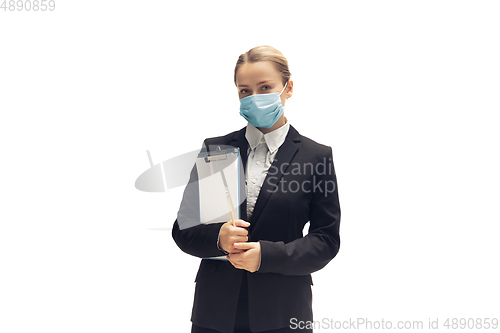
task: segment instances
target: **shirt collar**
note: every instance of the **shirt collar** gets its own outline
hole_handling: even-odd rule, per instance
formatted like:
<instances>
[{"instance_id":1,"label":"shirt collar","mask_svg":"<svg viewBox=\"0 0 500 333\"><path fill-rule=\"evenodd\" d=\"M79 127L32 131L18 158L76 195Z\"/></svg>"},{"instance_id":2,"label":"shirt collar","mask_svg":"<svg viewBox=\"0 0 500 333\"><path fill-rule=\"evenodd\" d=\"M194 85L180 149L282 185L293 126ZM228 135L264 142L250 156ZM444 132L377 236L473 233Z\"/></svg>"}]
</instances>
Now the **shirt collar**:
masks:
<instances>
[{"instance_id":1,"label":"shirt collar","mask_svg":"<svg viewBox=\"0 0 500 333\"><path fill-rule=\"evenodd\" d=\"M264 134L258 129L249 123L247 124L245 136L252 150L261 142L266 142L270 152L273 153L283 144L288 133L290 126L289 122L285 119L286 123L281 127L266 134Z\"/></svg>"}]
</instances>

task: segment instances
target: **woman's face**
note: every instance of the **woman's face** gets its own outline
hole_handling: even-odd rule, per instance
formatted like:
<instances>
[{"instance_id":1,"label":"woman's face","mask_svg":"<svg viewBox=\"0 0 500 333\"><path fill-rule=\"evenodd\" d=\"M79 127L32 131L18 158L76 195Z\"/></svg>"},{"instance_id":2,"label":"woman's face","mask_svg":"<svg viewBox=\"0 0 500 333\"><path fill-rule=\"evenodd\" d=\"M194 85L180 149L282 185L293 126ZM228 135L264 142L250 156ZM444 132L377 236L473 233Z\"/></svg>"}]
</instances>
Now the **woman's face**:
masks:
<instances>
[{"instance_id":1,"label":"woman's face","mask_svg":"<svg viewBox=\"0 0 500 333\"><path fill-rule=\"evenodd\" d=\"M259 61L252 63L245 63L238 68L236 75L236 83L238 90L239 99L256 94L279 93L283 90L284 86L282 82L282 77L271 62L265 61ZM289 79L289 83L281 96L281 102L284 106L287 98L291 97L293 84Z\"/></svg>"}]
</instances>

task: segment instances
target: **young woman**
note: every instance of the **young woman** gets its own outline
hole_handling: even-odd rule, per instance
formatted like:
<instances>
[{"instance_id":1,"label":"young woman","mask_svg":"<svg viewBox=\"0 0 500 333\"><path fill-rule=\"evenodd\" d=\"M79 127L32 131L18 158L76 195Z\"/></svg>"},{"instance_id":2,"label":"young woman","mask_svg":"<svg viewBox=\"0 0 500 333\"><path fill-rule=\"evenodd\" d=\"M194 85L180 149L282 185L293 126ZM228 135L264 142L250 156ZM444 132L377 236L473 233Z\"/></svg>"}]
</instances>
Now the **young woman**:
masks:
<instances>
[{"instance_id":1,"label":"young woman","mask_svg":"<svg viewBox=\"0 0 500 333\"><path fill-rule=\"evenodd\" d=\"M240 101L240 113L248 122L246 127L226 135L205 140L204 147L230 146L239 147L246 177L246 199L240 207L241 217L234 227L230 221L182 228L178 216L199 206L185 194L172 234L176 243L184 252L203 258L227 255L227 261L202 259L197 275L192 318L192 333L267 332L312 332L313 322L312 312L311 273L322 268L337 254L340 244L339 232L340 208L331 148L301 135L284 116L284 105L293 92L293 83L286 58L274 47L260 45L239 56L235 70L234 79ZM303 236L303 227L310 221L308 234ZM196 171L194 167L190 183L196 180ZM302 110L309 113L315 110Z\"/></svg>"}]
</instances>

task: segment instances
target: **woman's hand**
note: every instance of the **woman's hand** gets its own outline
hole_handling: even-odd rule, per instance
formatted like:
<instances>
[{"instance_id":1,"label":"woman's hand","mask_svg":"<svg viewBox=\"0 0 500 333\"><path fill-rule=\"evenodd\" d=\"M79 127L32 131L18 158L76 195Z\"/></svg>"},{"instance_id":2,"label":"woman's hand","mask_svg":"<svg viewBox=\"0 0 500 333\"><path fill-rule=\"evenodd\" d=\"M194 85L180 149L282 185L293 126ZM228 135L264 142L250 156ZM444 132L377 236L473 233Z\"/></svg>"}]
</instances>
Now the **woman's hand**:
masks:
<instances>
[{"instance_id":1,"label":"woman's hand","mask_svg":"<svg viewBox=\"0 0 500 333\"><path fill-rule=\"evenodd\" d=\"M244 250L240 253L230 254L227 257L228 259L234 267L240 269L244 269L252 273L258 270L260 266L261 255L261 251L260 242L249 242L245 243L235 243L234 246L237 249Z\"/></svg>"},{"instance_id":2,"label":"woman's hand","mask_svg":"<svg viewBox=\"0 0 500 333\"><path fill-rule=\"evenodd\" d=\"M220 230L219 237L219 247L224 250L230 254L234 254L243 252L243 249L237 249L234 245L234 243L244 242L248 242L248 231L244 227L250 226L250 223L243 220L235 220L235 226L232 225L232 222L228 222L224 223Z\"/></svg>"}]
</instances>

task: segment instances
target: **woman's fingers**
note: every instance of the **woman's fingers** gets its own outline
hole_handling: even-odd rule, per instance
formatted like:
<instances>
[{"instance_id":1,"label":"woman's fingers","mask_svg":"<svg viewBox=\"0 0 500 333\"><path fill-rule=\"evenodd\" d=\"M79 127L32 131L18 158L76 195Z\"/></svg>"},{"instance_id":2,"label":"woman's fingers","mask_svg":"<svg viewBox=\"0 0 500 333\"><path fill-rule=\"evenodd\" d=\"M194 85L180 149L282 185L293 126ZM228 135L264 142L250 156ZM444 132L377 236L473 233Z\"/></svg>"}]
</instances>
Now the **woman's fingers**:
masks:
<instances>
[{"instance_id":1,"label":"woman's fingers","mask_svg":"<svg viewBox=\"0 0 500 333\"><path fill-rule=\"evenodd\" d=\"M247 236L243 236L237 235L239 236L230 236L229 238L231 243L243 243L248 241L248 237Z\"/></svg>"},{"instance_id":2,"label":"woman's fingers","mask_svg":"<svg viewBox=\"0 0 500 333\"><path fill-rule=\"evenodd\" d=\"M235 227L249 227L250 225L250 223L246 221L238 219L239 220L235 220Z\"/></svg>"},{"instance_id":3,"label":"woman's fingers","mask_svg":"<svg viewBox=\"0 0 500 333\"><path fill-rule=\"evenodd\" d=\"M243 243L238 246L245 249L245 252L237 254L230 254L227 256L228 260L232 263L235 268L244 269L250 272L255 272L260 265L260 242L251 242L249 243Z\"/></svg>"},{"instance_id":4,"label":"woman's fingers","mask_svg":"<svg viewBox=\"0 0 500 333\"><path fill-rule=\"evenodd\" d=\"M232 222L226 222L221 229L219 236L219 243L222 249L230 253L240 253L244 251L238 249L234 247L233 243L244 243L248 241L248 231L244 228L249 226L251 224L243 220L235 220L236 227L232 225Z\"/></svg>"},{"instance_id":5,"label":"woman's fingers","mask_svg":"<svg viewBox=\"0 0 500 333\"><path fill-rule=\"evenodd\" d=\"M244 229L249 226L250 226L250 223L247 222L242 220L236 220L236 226L231 226L229 227L229 231L234 234L239 235L246 236L248 233L247 229Z\"/></svg>"}]
</instances>

